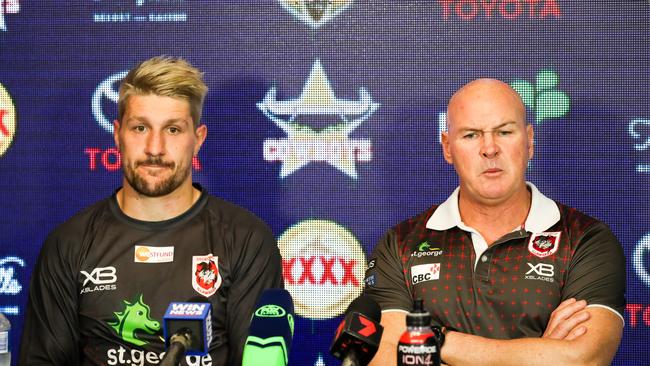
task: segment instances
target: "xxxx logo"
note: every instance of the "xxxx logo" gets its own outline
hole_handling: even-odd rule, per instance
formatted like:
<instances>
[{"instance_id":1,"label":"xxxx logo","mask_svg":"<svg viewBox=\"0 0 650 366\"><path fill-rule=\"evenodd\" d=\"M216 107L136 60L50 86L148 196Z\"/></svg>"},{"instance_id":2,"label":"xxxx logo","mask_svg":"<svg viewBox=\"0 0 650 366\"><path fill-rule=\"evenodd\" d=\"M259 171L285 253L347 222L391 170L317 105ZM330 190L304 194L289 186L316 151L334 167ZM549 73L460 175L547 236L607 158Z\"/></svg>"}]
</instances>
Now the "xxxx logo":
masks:
<instances>
[{"instance_id":1,"label":"xxxx logo","mask_svg":"<svg viewBox=\"0 0 650 366\"><path fill-rule=\"evenodd\" d=\"M516 80L511 83L512 88L516 90L520 95L525 105L534 111L535 119L535 123L540 124L546 120L553 118L559 118L565 116L568 112L570 108L570 99L566 93L557 89L559 82L559 78L558 74L550 70L545 70L538 73L534 84L524 80Z\"/></svg>"},{"instance_id":2,"label":"xxxx logo","mask_svg":"<svg viewBox=\"0 0 650 366\"><path fill-rule=\"evenodd\" d=\"M160 331L160 323L150 318L150 307L143 302L142 294L138 299L132 303L128 301L124 300L125 307L123 311L114 313L116 320L108 323L124 341L128 342L137 346L142 346L149 343L138 338L136 332L143 332L152 335Z\"/></svg>"},{"instance_id":3,"label":"xxxx logo","mask_svg":"<svg viewBox=\"0 0 650 366\"><path fill-rule=\"evenodd\" d=\"M281 6L296 18L314 29L318 28L333 19L352 4L353 0L279 0Z\"/></svg>"},{"instance_id":4,"label":"xxxx logo","mask_svg":"<svg viewBox=\"0 0 650 366\"><path fill-rule=\"evenodd\" d=\"M1 83L0 86L0 156L4 155L14 139L17 125L16 112L15 106L10 95Z\"/></svg>"}]
</instances>

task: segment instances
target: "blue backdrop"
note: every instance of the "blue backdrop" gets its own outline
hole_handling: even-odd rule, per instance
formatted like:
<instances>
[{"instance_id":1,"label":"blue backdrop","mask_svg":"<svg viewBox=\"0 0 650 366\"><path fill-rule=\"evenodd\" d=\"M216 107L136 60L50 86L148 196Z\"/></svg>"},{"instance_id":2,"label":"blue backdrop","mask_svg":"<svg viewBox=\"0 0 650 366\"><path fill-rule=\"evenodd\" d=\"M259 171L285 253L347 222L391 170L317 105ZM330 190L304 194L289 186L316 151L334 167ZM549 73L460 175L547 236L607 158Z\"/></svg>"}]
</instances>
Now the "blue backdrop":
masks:
<instances>
[{"instance_id":1,"label":"blue backdrop","mask_svg":"<svg viewBox=\"0 0 650 366\"><path fill-rule=\"evenodd\" d=\"M243 1L138 0L84 0L75 2L0 0L0 308L12 320L11 349L17 353L31 271L46 233L82 208L112 193L122 179L109 125L116 116L116 91L124 72L145 58L161 54L183 56L204 71L209 88L203 119L210 133L194 169L194 177L212 193L250 209L268 222L276 233L283 256L285 279L299 311L291 365L337 365L328 352L332 334L350 300L362 290L365 260L382 234L392 225L446 198L458 183L453 169L444 162L438 141L448 97L465 82L478 77L495 77L512 84L525 98L535 130L536 152L527 175L545 194L608 222L624 246L627 259L627 306L624 339L614 363L618 365L650 364L650 231L648 189L650 182L650 109L648 105L650 12L649 1L474 0L406 1L384 0L277 0Z\"/></svg>"}]
</instances>

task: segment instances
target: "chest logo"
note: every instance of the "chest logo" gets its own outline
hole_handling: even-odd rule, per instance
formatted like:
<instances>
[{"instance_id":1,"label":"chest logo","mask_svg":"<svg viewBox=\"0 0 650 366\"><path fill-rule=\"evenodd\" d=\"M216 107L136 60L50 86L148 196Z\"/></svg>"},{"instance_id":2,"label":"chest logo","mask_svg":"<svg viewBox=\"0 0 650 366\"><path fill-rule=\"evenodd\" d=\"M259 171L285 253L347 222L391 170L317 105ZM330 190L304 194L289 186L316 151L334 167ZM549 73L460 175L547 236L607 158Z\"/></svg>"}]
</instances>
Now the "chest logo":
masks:
<instances>
[{"instance_id":1,"label":"chest logo","mask_svg":"<svg viewBox=\"0 0 650 366\"><path fill-rule=\"evenodd\" d=\"M174 246L163 247L159 247L147 246L136 245L134 251L134 263L164 263L173 262L174 258Z\"/></svg>"},{"instance_id":2,"label":"chest logo","mask_svg":"<svg viewBox=\"0 0 650 366\"><path fill-rule=\"evenodd\" d=\"M559 246L561 232L545 232L541 233L536 233L532 235L529 242L528 247L529 252L533 254L538 257L542 258L547 257L554 254L557 250Z\"/></svg>"},{"instance_id":3,"label":"chest logo","mask_svg":"<svg viewBox=\"0 0 650 366\"><path fill-rule=\"evenodd\" d=\"M200 294L207 297L212 296L220 287L222 280L218 266L218 257L217 257L210 254L202 256L193 256L193 262L192 269L193 267L192 283L194 290Z\"/></svg>"},{"instance_id":4,"label":"chest logo","mask_svg":"<svg viewBox=\"0 0 650 366\"><path fill-rule=\"evenodd\" d=\"M136 332L143 332L152 335L160 331L160 323L150 318L150 307L143 302L142 294L138 299L132 303L128 301L124 300L125 307L123 311L114 313L116 320L108 323L116 332L121 339L137 346L142 346L149 343L138 338Z\"/></svg>"},{"instance_id":5,"label":"chest logo","mask_svg":"<svg viewBox=\"0 0 650 366\"><path fill-rule=\"evenodd\" d=\"M412 284L415 285L419 283L434 280L438 280L440 275L441 263L431 263L429 264L418 265L411 267L411 276Z\"/></svg>"}]
</instances>

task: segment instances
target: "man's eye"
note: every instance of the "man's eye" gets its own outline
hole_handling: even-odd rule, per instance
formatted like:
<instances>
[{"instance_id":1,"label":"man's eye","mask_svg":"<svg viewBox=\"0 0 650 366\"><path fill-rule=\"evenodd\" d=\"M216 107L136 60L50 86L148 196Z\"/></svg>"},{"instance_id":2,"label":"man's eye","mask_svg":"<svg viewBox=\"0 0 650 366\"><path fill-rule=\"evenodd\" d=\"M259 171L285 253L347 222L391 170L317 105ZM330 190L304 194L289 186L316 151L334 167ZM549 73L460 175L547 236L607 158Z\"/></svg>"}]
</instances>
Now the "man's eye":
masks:
<instances>
[{"instance_id":1,"label":"man's eye","mask_svg":"<svg viewBox=\"0 0 650 366\"><path fill-rule=\"evenodd\" d=\"M477 132L471 132L463 135L463 138L466 139L473 139L479 136Z\"/></svg>"},{"instance_id":2,"label":"man's eye","mask_svg":"<svg viewBox=\"0 0 650 366\"><path fill-rule=\"evenodd\" d=\"M171 127L167 130L172 134L176 134L180 133L180 129L176 127Z\"/></svg>"},{"instance_id":3,"label":"man's eye","mask_svg":"<svg viewBox=\"0 0 650 366\"><path fill-rule=\"evenodd\" d=\"M142 132L146 131L146 127L145 127L141 125L137 125L139 126L135 126L134 129L137 132Z\"/></svg>"},{"instance_id":4,"label":"man's eye","mask_svg":"<svg viewBox=\"0 0 650 366\"><path fill-rule=\"evenodd\" d=\"M512 131L510 130L498 130L497 133L499 136L506 136L512 134Z\"/></svg>"}]
</instances>

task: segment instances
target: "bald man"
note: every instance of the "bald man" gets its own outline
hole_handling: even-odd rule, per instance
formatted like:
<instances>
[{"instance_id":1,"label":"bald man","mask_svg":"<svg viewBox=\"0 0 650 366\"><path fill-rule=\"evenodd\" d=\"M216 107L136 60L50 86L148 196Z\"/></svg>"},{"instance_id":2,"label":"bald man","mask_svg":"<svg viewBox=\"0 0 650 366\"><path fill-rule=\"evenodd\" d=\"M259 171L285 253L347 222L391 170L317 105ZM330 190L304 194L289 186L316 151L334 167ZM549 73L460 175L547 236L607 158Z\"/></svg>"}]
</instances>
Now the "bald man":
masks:
<instances>
[{"instance_id":1,"label":"bald man","mask_svg":"<svg viewBox=\"0 0 650 366\"><path fill-rule=\"evenodd\" d=\"M622 247L607 225L574 209L549 199L524 177L528 162L533 156L533 126L526 123L526 110L518 94L508 84L492 79L480 79L468 83L452 96L448 105L448 131L441 136L444 159L456 169L460 185L445 202L393 227L377 245L369 263L366 292L380 304L384 331L380 348L371 365L396 365L398 336L405 330L405 318L415 298L422 298L434 324L442 329L442 361L450 365L608 365L613 358L621 339L624 323L625 261Z\"/></svg>"}]
</instances>

